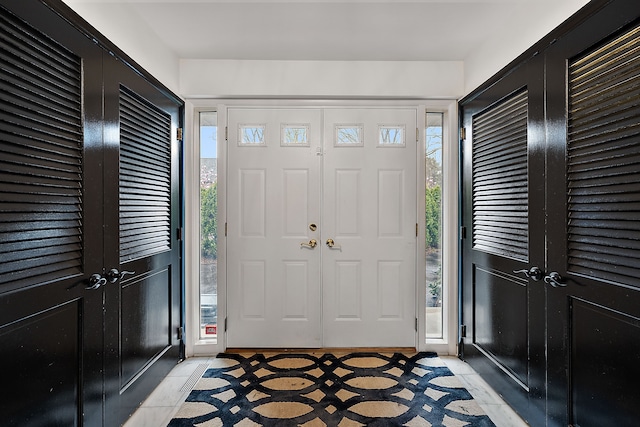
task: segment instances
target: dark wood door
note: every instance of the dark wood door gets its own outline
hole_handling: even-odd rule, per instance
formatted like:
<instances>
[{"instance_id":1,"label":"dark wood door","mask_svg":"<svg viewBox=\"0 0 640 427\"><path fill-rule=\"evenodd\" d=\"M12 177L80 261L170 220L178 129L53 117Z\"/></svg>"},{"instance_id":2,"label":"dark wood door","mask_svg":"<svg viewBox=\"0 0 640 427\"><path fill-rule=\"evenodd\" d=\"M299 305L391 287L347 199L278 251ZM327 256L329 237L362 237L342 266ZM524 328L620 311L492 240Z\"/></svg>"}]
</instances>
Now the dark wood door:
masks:
<instances>
[{"instance_id":1,"label":"dark wood door","mask_svg":"<svg viewBox=\"0 0 640 427\"><path fill-rule=\"evenodd\" d=\"M105 62L105 205L108 210L105 216L105 267L109 281L106 287L105 310L105 369L106 425L120 425L179 360L180 282L181 278L179 228L179 150L177 132L181 110L181 102L133 72L122 61L111 59Z\"/></svg>"},{"instance_id":2,"label":"dark wood door","mask_svg":"<svg viewBox=\"0 0 640 427\"><path fill-rule=\"evenodd\" d=\"M462 316L465 332L461 348L462 355L529 423L544 423L545 404L545 305L542 275L544 264L544 129L542 65L540 58L532 58L476 96L461 103L461 115L467 138L462 142L463 162L463 297Z\"/></svg>"},{"instance_id":3,"label":"dark wood door","mask_svg":"<svg viewBox=\"0 0 640 427\"><path fill-rule=\"evenodd\" d=\"M3 1L0 5L0 63L0 311L0 424L16 426L102 426L103 350L103 280L102 125L102 50L47 7L38 2Z\"/></svg>"},{"instance_id":4,"label":"dark wood door","mask_svg":"<svg viewBox=\"0 0 640 427\"><path fill-rule=\"evenodd\" d=\"M640 12L637 1L617 1L601 10L555 44L546 54L548 90L548 192L548 257L547 262L549 425L604 426L636 426L640 417L640 392L636 381L640 376L640 72Z\"/></svg>"},{"instance_id":5,"label":"dark wood door","mask_svg":"<svg viewBox=\"0 0 640 427\"><path fill-rule=\"evenodd\" d=\"M86 35L92 30L59 1L0 2L1 51L0 100L0 371L3 386L0 395L0 424L27 426L120 426L178 361L181 274L178 236L180 203L177 129L183 103L148 76L107 50L108 43Z\"/></svg>"}]
</instances>

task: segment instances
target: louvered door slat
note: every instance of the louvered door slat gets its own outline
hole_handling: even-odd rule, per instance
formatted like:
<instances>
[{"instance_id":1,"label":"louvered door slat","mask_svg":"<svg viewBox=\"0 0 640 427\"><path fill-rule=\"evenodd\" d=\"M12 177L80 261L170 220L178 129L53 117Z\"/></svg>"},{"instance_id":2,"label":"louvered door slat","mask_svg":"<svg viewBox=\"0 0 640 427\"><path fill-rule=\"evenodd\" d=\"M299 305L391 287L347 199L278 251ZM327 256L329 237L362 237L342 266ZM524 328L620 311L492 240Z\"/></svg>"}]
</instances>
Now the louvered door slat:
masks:
<instances>
[{"instance_id":1,"label":"louvered door slat","mask_svg":"<svg viewBox=\"0 0 640 427\"><path fill-rule=\"evenodd\" d=\"M0 63L4 69L0 79L0 200L0 292L5 285L13 289L81 273L83 257L82 160L83 156L82 93L82 77L81 60L59 44L8 13L2 13L0 17L0 32L1 36Z\"/></svg>"},{"instance_id":2,"label":"louvered door slat","mask_svg":"<svg viewBox=\"0 0 640 427\"><path fill-rule=\"evenodd\" d=\"M77 175L81 168L78 158L66 156L62 153L47 153L46 158L43 153L37 152L26 147L22 150L17 147L8 144L4 144L0 151L2 157L1 162L9 164L26 165L35 169L32 174L42 174L49 175L49 170L58 170L64 173L76 174L75 179L77 182Z\"/></svg>"},{"instance_id":3,"label":"louvered door slat","mask_svg":"<svg viewBox=\"0 0 640 427\"><path fill-rule=\"evenodd\" d=\"M148 120L146 126L162 126L162 123L158 123L154 120L149 119L145 117L141 117L135 118L131 122L125 123L121 130L123 136L139 138L142 141L146 143L140 146L140 153L144 153L153 157L161 158L161 156L156 156L157 151L152 150L153 142L154 140L163 138L163 133L159 132L155 129L152 128L147 130L145 134L140 134L139 132L140 126L145 126L143 120ZM129 110L123 110L123 113L131 114L135 114L135 110L127 109ZM164 147L160 147L158 151L165 151Z\"/></svg>"},{"instance_id":4,"label":"louvered door slat","mask_svg":"<svg viewBox=\"0 0 640 427\"><path fill-rule=\"evenodd\" d=\"M171 182L171 117L126 88L121 88L120 97L121 146L120 153L120 263L170 250L171 229L170 224Z\"/></svg>"},{"instance_id":5,"label":"louvered door slat","mask_svg":"<svg viewBox=\"0 0 640 427\"><path fill-rule=\"evenodd\" d=\"M11 88L4 82L0 80L0 92L14 105L22 109L37 108L44 114L57 116L63 119L66 117L68 121L73 122L73 109L66 106L60 103L57 103L47 98L37 97L32 96L32 92L25 92L18 88ZM78 104L75 102L74 106Z\"/></svg>"},{"instance_id":6,"label":"louvered door slat","mask_svg":"<svg viewBox=\"0 0 640 427\"><path fill-rule=\"evenodd\" d=\"M613 281L629 285L640 286L640 271L632 267L640 257L640 201L640 110L640 25L624 34L572 61L569 68L568 211L568 267L570 271L606 281Z\"/></svg>"},{"instance_id":7,"label":"louvered door slat","mask_svg":"<svg viewBox=\"0 0 640 427\"><path fill-rule=\"evenodd\" d=\"M133 151L125 149L120 152L125 155L125 158L121 161L122 169L135 170L142 163L147 164L151 166L150 174L155 176L162 177L170 175L161 168L164 164L162 157L153 157L139 151ZM132 141L140 141L140 139L133 137L128 137L127 140Z\"/></svg>"},{"instance_id":8,"label":"louvered door slat","mask_svg":"<svg viewBox=\"0 0 640 427\"><path fill-rule=\"evenodd\" d=\"M640 163L640 153L637 153L636 148L631 144L626 144L621 146L606 148L608 149L599 149L598 152L586 152L580 155L573 155L571 168L573 171L603 168L613 165L629 164ZM602 155L606 151L610 151L610 157L604 159Z\"/></svg>"},{"instance_id":9,"label":"louvered door slat","mask_svg":"<svg viewBox=\"0 0 640 427\"><path fill-rule=\"evenodd\" d=\"M120 211L120 223L125 224L129 222L145 221L145 218L163 218L167 215L169 215L169 209L165 206L145 206L143 210L138 210L130 208L124 211Z\"/></svg>"},{"instance_id":10,"label":"louvered door slat","mask_svg":"<svg viewBox=\"0 0 640 427\"><path fill-rule=\"evenodd\" d=\"M473 245L474 249L514 258L526 262L528 258L528 192L527 157L527 92L523 91L493 105L473 118L473 135L472 144L473 154L472 177Z\"/></svg>"},{"instance_id":11,"label":"louvered door slat","mask_svg":"<svg viewBox=\"0 0 640 427\"><path fill-rule=\"evenodd\" d=\"M33 102L45 105L50 105L61 111L63 116L73 116L73 111L81 104L81 99L74 96L77 94L71 94L52 90L48 87L43 87L35 76L15 74L20 70L12 64L6 63L0 53L0 64L4 67L4 72L0 78L3 92L8 93L13 93L22 98L27 99L33 99Z\"/></svg>"}]
</instances>

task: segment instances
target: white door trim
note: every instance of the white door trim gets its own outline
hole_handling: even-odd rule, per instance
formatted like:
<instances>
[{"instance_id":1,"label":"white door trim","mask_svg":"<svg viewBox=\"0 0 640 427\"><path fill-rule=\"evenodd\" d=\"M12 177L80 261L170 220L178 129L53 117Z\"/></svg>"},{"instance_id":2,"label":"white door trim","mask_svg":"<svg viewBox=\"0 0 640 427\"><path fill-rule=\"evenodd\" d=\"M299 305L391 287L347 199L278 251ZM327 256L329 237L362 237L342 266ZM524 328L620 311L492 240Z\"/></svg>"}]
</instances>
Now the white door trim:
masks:
<instances>
[{"instance_id":1,"label":"white door trim","mask_svg":"<svg viewBox=\"0 0 640 427\"><path fill-rule=\"evenodd\" d=\"M217 341L199 341L198 310L190 307L196 307L199 300L199 155L197 149L198 125L197 120L199 111L218 111L218 123L227 123L226 106L258 107L271 106L298 108L341 107L418 107L418 123L420 142L417 155L418 176L424 176L424 163L421 156L424 151L424 111L444 112L445 116L445 142L443 146L444 190L443 203L443 236L447 236L443 243L443 280L447 285L447 290L443 297L443 303L447 307L443 326L446 339L425 341L425 313L418 301L426 301L426 292L423 285L416 286L416 312L418 316L418 331L416 335L416 348L420 351L434 351L440 354L457 354L458 330L458 182L459 170L458 166L459 148L457 118L457 101L453 99L432 100L423 98L386 100L358 99L223 99L210 98L206 99L187 99L185 105L184 164L185 214L185 324L186 328L185 343L187 356L218 354L226 349L224 334L220 334ZM224 229L226 209L226 145L220 143L218 156L219 190L218 194L220 235L219 247L225 248ZM221 249L219 254L221 266L218 270L218 317L221 328L226 316L226 291L225 250ZM417 256L416 279L418 284L424 283L424 257ZM418 253L424 253L424 225L419 222ZM423 189L418 185L417 215L424 211L424 200ZM219 141L224 141L224 127L219 127Z\"/></svg>"}]
</instances>

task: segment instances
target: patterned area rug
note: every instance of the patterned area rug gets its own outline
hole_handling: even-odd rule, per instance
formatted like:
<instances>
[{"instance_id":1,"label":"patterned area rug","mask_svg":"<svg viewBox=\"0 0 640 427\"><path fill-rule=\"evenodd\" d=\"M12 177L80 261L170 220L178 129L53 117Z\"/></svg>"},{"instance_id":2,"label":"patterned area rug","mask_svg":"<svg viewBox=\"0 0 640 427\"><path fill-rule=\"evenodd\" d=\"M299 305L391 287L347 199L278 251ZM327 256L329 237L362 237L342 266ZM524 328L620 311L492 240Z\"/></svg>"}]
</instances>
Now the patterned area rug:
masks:
<instances>
[{"instance_id":1,"label":"patterned area rug","mask_svg":"<svg viewBox=\"0 0 640 427\"><path fill-rule=\"evenodd\" d=\"M405 354L354 353L346 355L280 354L275 355L253 354L220 354L204 374L168 427L199 426L205 427L218 426L240 427L269 426L335 427L381 426L445 426L449 427L468 426L481 427L494 425L460 382L436 355L431 353Z\"/></svg>"}]
</instances>

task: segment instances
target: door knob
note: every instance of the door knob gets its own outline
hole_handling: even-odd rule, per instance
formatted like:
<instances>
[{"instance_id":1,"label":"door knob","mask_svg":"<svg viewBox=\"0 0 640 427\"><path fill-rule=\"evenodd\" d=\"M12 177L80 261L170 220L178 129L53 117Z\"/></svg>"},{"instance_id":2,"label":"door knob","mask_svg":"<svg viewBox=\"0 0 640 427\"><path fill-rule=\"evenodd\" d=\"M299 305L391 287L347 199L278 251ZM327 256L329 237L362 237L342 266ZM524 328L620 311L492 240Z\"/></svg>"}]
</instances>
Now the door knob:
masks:
<instances>
[{"instance_id":1,"label":"door knob","mask_svg":"<svg viewBox=\"0 0 640 427\"><path fill-rule=\"evenodd\" d=\"M312 249L316 247L317 246L317 242L315 239L311 239L308 243L304 242L300 243L300 246L303 247L307 247Z\"/></svg>"},{"instance_id":2,"label":"door knob","mask_svg":"<svg viewBox=\"0 0 640 427\"><path fill-rule=\"evenodd\" d=\"M96 290L107 283L107 279L103 277L100 274L96 273L92 274L88 280L90 285L85 288L85 289L90 290Z\"/></svg>"},{"instance_id":3,"label":"door knob","mask_svg":"<svg viewBox=\"0 0 640 427\"><path fill-rule=\"evenodd\" d=\"M563 280L562 276L558 273L556 272L552 272L545 276L544 278L544 282L551 285L553 287L566 287L567 285Z\"/></svg>"},{"instance_id":4,"label":"door knob","mask_svg":"<svg viewBox=\"0 0 640 427\"><path fill-rule=\"evenodd\" d=\"M326 244L329 248L334 249L341 249L341 247L340 245L336 245L333 239L329 238L328 240L327 238Z\"/></svg>"},{"instance_id":5,"label":"door knob","mask_svg":"<svg viewBox=\"0 0 640 427\"><path fill-rule=\"evenodd\" d=\"M114 268L108 271L107 274L107 279L109 283L114 283L120 279L121 280L126 275L131 275L135 274L135 272L122 270L124 271L117 271L119 270Z\"/></svg>"},{"instance_id":6,"label":"door knob","mask_svg":"<svg viewBox=\"0 0 640 427\"><path fill-rule=\"evenodd\" d=\"M530 278L535 281L538 281L542 279L544 274L538 267L534 266L535 267L532 267L528 270L524 269L520 270L514 270L513 273L520 273L524 274L527 278Z\"/></svg>"}]
</instances>

